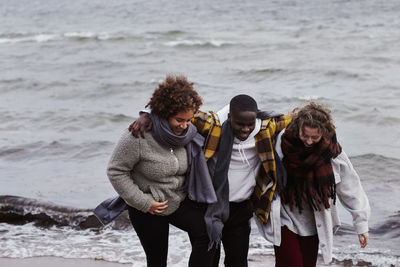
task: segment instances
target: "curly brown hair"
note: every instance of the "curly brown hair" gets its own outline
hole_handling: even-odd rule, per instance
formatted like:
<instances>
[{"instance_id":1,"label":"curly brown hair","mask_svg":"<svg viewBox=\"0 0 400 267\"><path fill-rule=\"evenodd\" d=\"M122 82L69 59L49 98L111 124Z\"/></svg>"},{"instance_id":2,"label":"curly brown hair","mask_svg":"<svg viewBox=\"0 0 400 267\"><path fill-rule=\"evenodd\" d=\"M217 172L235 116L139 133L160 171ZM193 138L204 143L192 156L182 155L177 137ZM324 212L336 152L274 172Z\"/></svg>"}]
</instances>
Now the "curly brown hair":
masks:
<instances>
[{"instance_id":1,"label":"curly brown hair","mask_svg":"<svg viewBox=\"0 0 400 267\"><path fill-rule=\"evenodd\" d=\"M189 82L186 77L182 76L177 76L167 75L166 79L161 83L158 86L155 90L149 102L146 106L151 108L153 113L158 116L165 119L169 119L170 117L174 116L180 112L185 112L191 110L196 113L202 104L202 99L194 89L193 87L193 83Z\"/></svg>"},{"instance_id":2,"label":"curly brown hair","mask_svg":"<svg viewBox=\"0 0 400 267\"><path fill-rule=\"evenodd\" d=\"M298 138L300 129L304 132L304 127L317 128L321 131L323 139L330 139L335 133L335 125L334 125L330 110L322 105L318 104L315 102L310 102L309 104L301 108L297 108L292 111L292 122L289 124L288 129L290 128Z\"/></svg>"}]
</instances>

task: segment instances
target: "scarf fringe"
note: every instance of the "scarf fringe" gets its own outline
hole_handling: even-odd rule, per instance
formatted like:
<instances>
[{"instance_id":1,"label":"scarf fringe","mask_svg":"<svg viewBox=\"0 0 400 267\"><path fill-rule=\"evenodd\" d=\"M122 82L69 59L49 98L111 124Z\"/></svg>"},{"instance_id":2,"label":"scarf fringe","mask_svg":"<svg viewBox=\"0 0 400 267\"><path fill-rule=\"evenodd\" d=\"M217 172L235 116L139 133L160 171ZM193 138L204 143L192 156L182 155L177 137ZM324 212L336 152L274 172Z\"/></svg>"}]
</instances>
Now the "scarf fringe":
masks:
<instances>
[{"instance_id":1,"label":"scarf fringe","mask_svg":"<svg viewBox=\"0 0 400 267\"><path fill-rule=\"evenodd\" d=\"M215 245L215 247L217 250L219 246L220 246L222 238L222 232L219 237L215 240L210 240L210 241L208 245L208 251L210 251Z\"/></svg>"},{"instance_id":2,"label":"scarf fringe","mask_svg":"<svg viewBox=\"0 0 400 267\"><path fill-rule=\"evenodd\" d=\"M308 191L301 194L296 189L292 188L284 192L281 192L281 196L283 203L289 204L290 210L293 210L294 206L298 208L300 213L304 210L303 203L306 203L311 209L316 211L320 211L324 208L329 210L330 206L329 199L332 199L334 205L336 205L336 185L334 185L329 187L329 192L322 193L324 192L319 189L318 193L314 190Z\"/></svg>"}]
</instances>

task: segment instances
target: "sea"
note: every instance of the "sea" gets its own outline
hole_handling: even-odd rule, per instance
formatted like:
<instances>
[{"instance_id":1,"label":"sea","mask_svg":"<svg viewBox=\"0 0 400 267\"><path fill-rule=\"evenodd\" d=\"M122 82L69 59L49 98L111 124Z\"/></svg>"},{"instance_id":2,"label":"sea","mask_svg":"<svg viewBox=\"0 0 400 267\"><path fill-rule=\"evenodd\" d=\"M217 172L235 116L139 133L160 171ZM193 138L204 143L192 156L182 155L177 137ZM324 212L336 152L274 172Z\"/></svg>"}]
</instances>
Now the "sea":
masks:
<instances>
[{"instance_id":1,"label":"sea","mask_svg":"<svg viewBox=\"0 0 400 267\"><path fill-rule=\"evenodd\" d=\"M147 103L154 89L168 74L185 75L202 97L204 111L221 109L237 94L249 94L257 100L259 108L287 114L295 108L312 101L324 104L332 111L339 141L354 165L371 205L369 245L364 249L360 248L350 214L343 208L339 209L343 225L334 239L333 255L335 264L346 266L400 266L400 15L400 2L396 0L218 0L187 1L169 0L71 0L24 0L12 1L0 0L0 257L19 258L54 256L68 258L87 258L145 266L145 255L138 239L125 214L109 225L103 227L93 215L92 209L103 200L116 195L106 175L106 166L112 151L123 130L138 117L138 113ZM186 266L190 251L190 243L186 233L171 226L169 242L169 266ZM253 221L249 257L273 256L273 246L260 236Z\"/></svg>"}]
</instances>

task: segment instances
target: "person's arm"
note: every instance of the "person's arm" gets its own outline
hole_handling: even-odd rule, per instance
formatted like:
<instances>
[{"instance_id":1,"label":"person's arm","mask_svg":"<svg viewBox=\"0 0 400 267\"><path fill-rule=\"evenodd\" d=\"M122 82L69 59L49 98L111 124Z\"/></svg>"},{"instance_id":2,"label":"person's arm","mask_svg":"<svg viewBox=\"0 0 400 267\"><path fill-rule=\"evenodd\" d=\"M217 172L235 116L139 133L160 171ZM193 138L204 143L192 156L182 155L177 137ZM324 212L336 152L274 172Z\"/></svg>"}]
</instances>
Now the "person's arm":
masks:
<instances>
[{"instance_id":1,"label":"person's arm","mask_svg":"<svg viewBox=\"0 0 400 267\"><path fill-rule=\"evenodd\" d=\"M191 121L193 125L197 128L199 134L203 136L203 137L207 137L218 119L218 116L214 113L213 112L207 113L202 111L198 111L194 116Z\"/></svg>"},{"instance_id":2,"label":"person's arm","mask_svg":"<svg viewBox=\"0 0 400 267\"><path fill-rule=\"evenodd\" d=\"M209 113L204 112L199 110L194 116L192 120L192 124L197 128L199 134L200 134L205 137L209 136L210 132L216 124L217 125L222 125L222 124L226 119L227 121L229 110L229 105L227 105L220 109L219 111L215 112L210 111Z\"/></svg>"},{"instance_id":3,"label":"person's arm","mask_svg":"<svg viewBox=\"0 0 400 267\"><path fill-rule=\"evenodd\" d=\"M335 174L340 176L340 181L336 186L337 195L344 208L350 212L352 216L354 228L358 235L361 247L364 248L368 243L368 221L370 214L370 207L368 199L365 192L362 187L359 177L352 165L348 157L343 150L339 156L332 160L332 164ZM336 180L339 177L335 177Z\"/></svg>"},{"instance_id":4,"label":"person's arm","mask_svg":"<svg viewBox=\"0 0 400 267\"><path fill-rule=\"evenodd\" d=\"M151 194L147 194L140 190L131 177L131 173L135 165L140 161L140 140L133 137L129 131L123 132L123 134L115 148L108 164L107 170L107 174L112 185L116 191L124 200L127 204L143 212L160 213L166 209L167 205L167 201L162 202L158 202L154 200Z\"/></svg>"},{"instance_id":5,"label":"person's arm","mask_svg":"<svg viewBox=\"0 0 400 267\"><path fill-rule=\"evenodd\" d=\"M139 112L139 118L129 125L128 130L131 132L134 137L139 138L139 133L142 138L146 138L144 136L144 132L148 132L151 131L152 127L152 122L150 116L151 109L144 109Z\"/></svg>"},{"instance_id":6,"label":"person's arm","mask_svg":"<svg viewBox=\"0 0 400 267\"><path fill-rule=\"evenodd\" d=\"M264 120L270 119L270 123L268 128L271 135L272 136L277 134L287 127L290 122L291 122L292 118L291 114L287 115L284 115L280 113L277 113L273 111L267 111L259 110L257 113L257 118Z\"/></svg>"},{"instance_id":7,"label":"person's arm","mask_svg":"<svg viewBox=\"0 0 400 267\"><path fill-rule=\"evenodd\" d=\"M220 120L221 126L228 118L229 110L230 106L228 103L227 105L226 105L221 109L216 112L216 113L218 116L219 122Z\"/></svg>"},{"instance_id":8,"label":"person's arm","mask_svg":"<svg viewBox=\"0 0 400 267\"><path fill-rule=\"evenodd\" d=\"M284 115L277 117L273 118L274 121L276 126L275 132L277 133L281 131L286 128L289 123L291 122L292 118L290 115Z\"/></svg>"}]
</instances>

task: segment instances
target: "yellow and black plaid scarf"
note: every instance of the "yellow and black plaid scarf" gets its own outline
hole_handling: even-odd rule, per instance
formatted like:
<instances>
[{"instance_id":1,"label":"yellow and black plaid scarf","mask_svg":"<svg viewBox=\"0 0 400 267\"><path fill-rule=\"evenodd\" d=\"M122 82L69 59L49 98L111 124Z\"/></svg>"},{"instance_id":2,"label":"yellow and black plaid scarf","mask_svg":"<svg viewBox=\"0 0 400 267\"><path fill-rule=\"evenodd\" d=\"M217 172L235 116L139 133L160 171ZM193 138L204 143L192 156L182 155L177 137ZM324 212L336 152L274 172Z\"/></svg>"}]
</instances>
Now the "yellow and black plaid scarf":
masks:
<instances>
[{"instance_id":1,"label":"yellow and black plaid scarf","mask_svg":"<svg viewBox=\"0 0 400 267\"><path fill-rule=\"evenodd\" d=\"M276 164L275 161L274 148L276 135L290 123L292 117L285 115L279 117L275 117L268 119L263 119L262 122L260 132L255 136L256 140L256 149L263 166L256 178L256 185L251 200L255 214L261 223L266 223L267 222L271 206L271 204L277 184ZM218 148L221 135L221 125L217 115L211 111L209 114L199 111L192 120L193 124L197 127L199 133L206 137L206 140L204 146L204 153L207 160L211 158L216 152ZM272 181L272 186L268 188L268 186Z\"/></svg>"},{"instance_id":2,"label":"yellow and black plaid scarf","mask_svg":"<svg viewBox=\"0 0 400 267\"><path fill-rule=\"evenodd\" d=\"M335 179L331 163L331 159L337 157L342 151L340 144L338 143L335 135L329 140L321 139L321 141L310 148L306 148L302 142L289 127L282 136L282 142L281 146L284 157L282 161L287 173L287 183L281 193L281 196L284 203L289 204L292 210L294 202L301 213L303 209L302 202L308 203L309 206L315 210L321 210L321 205L326 209L330 207L329 198L333 199L335 204L336 194Z\"/></svg>"}]
</instances>

